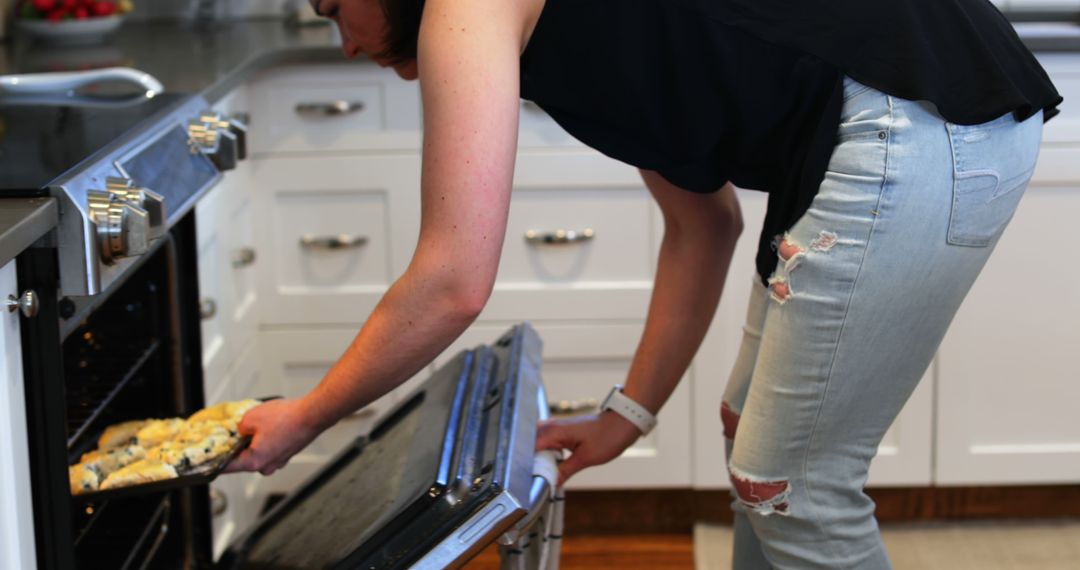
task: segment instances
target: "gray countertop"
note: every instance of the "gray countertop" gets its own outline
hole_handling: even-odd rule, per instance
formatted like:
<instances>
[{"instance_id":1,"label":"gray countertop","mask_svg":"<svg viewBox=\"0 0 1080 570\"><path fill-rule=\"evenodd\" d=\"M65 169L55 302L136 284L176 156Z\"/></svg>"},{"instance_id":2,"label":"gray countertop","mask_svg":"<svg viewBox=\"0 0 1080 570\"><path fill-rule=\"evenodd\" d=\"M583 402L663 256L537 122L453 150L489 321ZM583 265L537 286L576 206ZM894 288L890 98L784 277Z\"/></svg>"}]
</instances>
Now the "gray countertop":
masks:
<instances>
[{"instance_id":1,"label":"gray countertop","mask_svg":"<svg viewBox=\"0 0 1080 570\"><path fill-rule=\"evenodd\" d=\"M46 197L40 198L20 198L0 199L0 266L5 265L55 226L58 219L57 199Z\"/></svg>"},{"instance_id":2,"label":"gray countertop","mask_svg":"<svg viewBox=\"0 0 1080 570\"><path fill-rule=\"evenodd\" d=\"M74 70L113 66L128 66L148 72L158 78L169 91L202 94L213 103L258 70L281 64L314 61L345 61L334 32L329 26L291 27L278 20L251 20L203 28L167 23L144 23L124 26L107 44L72 48L54 48L36 45L19 38L0 46L0 74ZM56 204L48 199L0 199L0 264L6 263L56 224L57 214ZM1030 48L1036 51L1080 51L1080 26L1073 24L1018 24L1017 29Z\"/></svg>"}]
</instances>

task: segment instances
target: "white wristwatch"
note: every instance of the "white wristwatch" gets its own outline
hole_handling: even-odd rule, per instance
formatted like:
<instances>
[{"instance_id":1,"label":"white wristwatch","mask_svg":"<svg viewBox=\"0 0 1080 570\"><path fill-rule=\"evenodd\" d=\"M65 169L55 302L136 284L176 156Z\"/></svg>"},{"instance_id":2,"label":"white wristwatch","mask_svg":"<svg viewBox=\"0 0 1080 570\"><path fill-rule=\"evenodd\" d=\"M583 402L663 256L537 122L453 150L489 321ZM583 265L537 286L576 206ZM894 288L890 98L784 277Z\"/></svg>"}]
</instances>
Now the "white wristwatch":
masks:
<instances>
[{"instance_id":1,"label":"white wristwatch","mask_svg":"<svg viewBox=\"0 0 1080 570\"><path fill-rule=\"evenodd\" d=\"M615 385L600 406L601 412L611 410L623 417L633 424L641 431L643 436L648 434L657 424L657 418L645 408L624 394L621 385Z\"/></svg>"}]
</instances>

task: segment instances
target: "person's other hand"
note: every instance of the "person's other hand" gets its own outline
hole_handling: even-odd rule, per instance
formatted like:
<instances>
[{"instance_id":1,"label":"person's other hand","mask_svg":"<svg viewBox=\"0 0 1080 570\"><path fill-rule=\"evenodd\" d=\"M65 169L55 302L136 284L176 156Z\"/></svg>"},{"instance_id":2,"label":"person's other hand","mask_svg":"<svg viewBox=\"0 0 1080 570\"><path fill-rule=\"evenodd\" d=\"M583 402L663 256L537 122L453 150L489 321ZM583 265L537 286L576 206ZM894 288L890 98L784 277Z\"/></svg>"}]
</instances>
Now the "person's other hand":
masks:
<instances>
[{"instance_id":1,"label":"person's other hand","mask_svg":"<svg viewBox=\"0 0 1080 570\"><path fill-rule=\"evenodd\" d=\"M538 429L536 450L569 450L572 455L559 464L559 479L558 486L562 486L573 475L584 468L606 463L616 458L640 437L641 433L636 426L614 412L604 412L597 415L591 415L540 422Z\"/></svg>"},{"instance_id":2,"label":"person's other hand","mask_svg":"<svg viewBox=\"0 0 1080 570\"><path fill-rule=\"evenodd\" d=\"M280 399L266 402L248 411L239 423L238 430L241 437L252 436L251 444L225 467L225 472L256 471L264 475L269 475L285 466L291 457L308 445L321 432L308 421L300 400Z\"/></svg>"}]
</instances>

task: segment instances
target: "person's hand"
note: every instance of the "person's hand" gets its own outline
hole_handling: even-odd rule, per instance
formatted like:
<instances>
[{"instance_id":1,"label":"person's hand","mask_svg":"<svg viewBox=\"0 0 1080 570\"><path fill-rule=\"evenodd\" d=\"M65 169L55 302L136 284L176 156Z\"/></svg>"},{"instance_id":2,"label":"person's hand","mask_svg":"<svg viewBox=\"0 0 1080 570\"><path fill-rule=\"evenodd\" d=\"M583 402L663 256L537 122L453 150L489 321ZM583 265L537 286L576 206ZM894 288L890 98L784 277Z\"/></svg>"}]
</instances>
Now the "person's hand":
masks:
<instances>
[{"instance_id":1,"label":"person's hand","mask_svg":"<svg viewBox=\"0 0 1080 570\"><path fill-rule=\"evenodd\" d=\"M307 417L300 400L279 399L266 402L248 411L239 423L238 430L241 437L252 436L251 444L225 467L225 472L256 471L264 475L269 475L285 466L291 457L308 445L320 432Z\"/></svg>"},{"instance_id":2,"label":"person's hand","mask_svg":"<svg viewBox=\"0 0 1080 570\"><path fill-rule=\"evenodd\" d=\"M562 486L573 475L584 468L609 462L617 457L640 437L641 433L636 426L614 412L607 411L597 415L591 415L540 422L538 429L536 450L568 450L573 454L559 464L559 479L558 486Z\"/></svg>"}]
</instances>

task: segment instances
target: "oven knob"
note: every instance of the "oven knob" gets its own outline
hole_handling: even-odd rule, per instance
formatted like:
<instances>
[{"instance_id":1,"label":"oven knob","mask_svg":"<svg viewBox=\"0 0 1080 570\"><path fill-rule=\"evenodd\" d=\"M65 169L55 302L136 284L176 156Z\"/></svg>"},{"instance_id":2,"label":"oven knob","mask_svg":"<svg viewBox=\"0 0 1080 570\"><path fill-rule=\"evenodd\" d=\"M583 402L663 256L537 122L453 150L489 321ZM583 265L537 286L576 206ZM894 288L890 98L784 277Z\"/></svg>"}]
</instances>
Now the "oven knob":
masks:
<instances>
[{"instance_id":1,"label":"oven knob","mask_svg":"<svg viewBox=\"0 0 1080 570\"><path fill-rule=\"evenodd\" d=\"M147 211L129 202L119 199L114 193L98 191L88 191L88 203L91 219L95 226L101 260L106 264L112 264L121 258L141 255L147 251L149 246L149 215Z\"/></svg>"},{"instance_id":2,"label":"oven knob","mask_svg":"<svg viewBox=\"0 0 1080 570\"><path fill-rule=\"evenodd\" d=\"M149 189L135 187L132 179L116 177L108 177L107 182L107 190L121 200L129 203L146 211L149 218L149 236L151 240L161 237L165 231L166 209L163 197Z\"/></svg>"},{"instance_id":3,"label":"oven knob","mask_svg":"<svg viewBox=\"0 0 1080 570\"><path fill-rule=\"evenodd\" d=\"M199 115L198 120L205 124L211 125L216 127L220 130L230 132L235 137L236 145L236 155L237 159L242 160L247 158L247 146L246 142L247 134L247 126L249 122L249 116L243 113L239 113L231 116L225 116L213 110L204 110Z\"/></svg>"},{"instance_id":4,"label":"oven knob","mask_svg":"<svg viewBox=\"0 0 1080 570\"><path fill-rule=\"evenodd\" d=\"M204 117L188 121L188 134L198 147L215 165L220 171L226 171L235 168L238 158L238 144L237 137L230 130L222 128L220 120L203 121Z\"/></svg>"}]
</instances>

